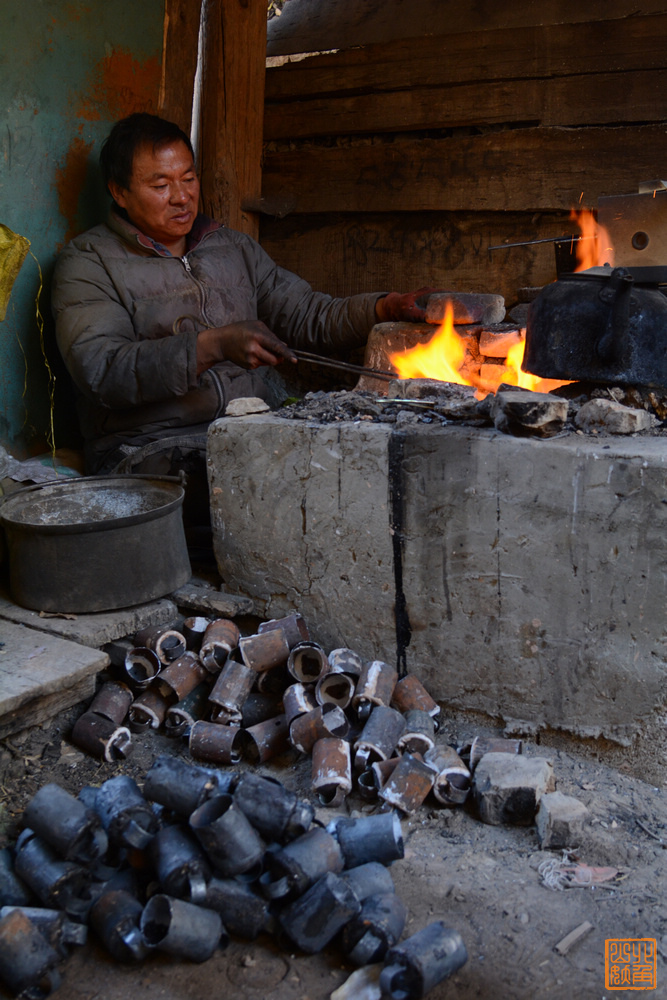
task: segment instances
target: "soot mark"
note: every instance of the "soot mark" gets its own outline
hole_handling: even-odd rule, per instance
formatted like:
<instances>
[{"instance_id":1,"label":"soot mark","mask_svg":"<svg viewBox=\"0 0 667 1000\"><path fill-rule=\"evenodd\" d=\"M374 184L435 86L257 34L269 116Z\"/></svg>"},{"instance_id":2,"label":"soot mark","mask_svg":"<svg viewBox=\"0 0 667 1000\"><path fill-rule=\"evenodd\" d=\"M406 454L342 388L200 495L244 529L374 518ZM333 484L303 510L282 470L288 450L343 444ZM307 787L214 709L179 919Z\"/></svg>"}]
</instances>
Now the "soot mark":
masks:
<instances>
[{"instance_id":1,"label":"soot mark","mask_svg":"<svg viewBox=\"0 0 667 1000\"><path fill-rule=\"evenodd\" d=\"M403 470L404 448L404 436L392 432L389 440L388 451L388 468L390 523L392 531L393 563L395 587L395 601L394 610L396 637L397 671L402 678L407 672L407 649L411 640L411 628L403 585L404 517L404 481Z\"/></svg>"}]
</instances>

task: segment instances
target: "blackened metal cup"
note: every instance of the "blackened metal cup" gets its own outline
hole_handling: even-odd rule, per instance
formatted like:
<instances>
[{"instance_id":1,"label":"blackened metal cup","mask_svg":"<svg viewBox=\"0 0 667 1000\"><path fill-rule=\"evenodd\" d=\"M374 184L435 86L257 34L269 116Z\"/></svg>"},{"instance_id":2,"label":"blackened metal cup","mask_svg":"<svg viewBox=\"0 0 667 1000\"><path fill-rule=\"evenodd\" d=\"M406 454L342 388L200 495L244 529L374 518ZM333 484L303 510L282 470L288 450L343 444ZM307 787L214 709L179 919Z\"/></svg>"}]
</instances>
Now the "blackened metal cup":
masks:
<instances>
[{"instance_id":1,"label":"blackened metal cup","mask_svg":"<svg viewBox=\"0 0 667 1000\"><path fill-rule=\"evenodd\" d=\"M228 938L219 914L213 910L191 904L182 900L161 894L151 897L142 914L140 927L144 938L150 946L178 957L188 959L194 962L203 962L210 958L218 946L228 944Z\"/></svg>"},{"instance_id":2,"label":"blackened metal cup","mask_svg":"<svg viewBox=\"0 0 667 1000\"><path fill-rule=\"evenodd\" d=\"M81 801L55 783L48 783L40 788L26 806L23 817L24 824L32 829L56 851L60 857L86 865L103 856L108 848L108 838L99 815L86 807Z\"/></svg>"},{"instance_id":3,"label":"blackened metal cup","mask_svg":"<svg viewBox=\"0 0 667 1000\"><path fill-rule=\"evenodd\" d=\"M210 866L198 842L188 828L180 825L173 825L162 828L150 843L150 851L160 883L167 893L197 903L202 901L206 895L206 885L211 876Z\"/></svg>"},{"instance_id":4,"label":"blackened metal cup","mask_svg":"<svg viewBox=\"0 0 667 1000\"><path fill-rule=\"evenodd\" d=\"M341 876L350 886L361 903L370 896L395 892L393 881L389 869L378 862L373 861L342 871Z\"/></svg>"},{"instance_id":5,"label":"blackened metal cup","mask_svg":"<svg viewBox=\"0 0 667 1000\"><path fill-rule=\"evenodd\" d=\"M305 833L310 827L314 817L314 808L309 802L299 799L294 792L288 790L276 779L247 772L240 779L234 789L234 801L239 806L262 837L269 842L285 843L295 839Z\"/></svg>"},{"instance_id":6,"label":"blackened metal cup","mask_svg":"<svg viewBox=\"0 0 667 1000\"><path fill-rule=\"evenodd\" d=\"M111 955L117 960L123 962L141 961L146 957L150 950L140 929L140 924L143 908L138 899L125 890L114 890L104 893L97 899L91 908L89 918L91 925Z\"/></svg>"},{"instance_id":7,"label":"blackened metal cup","mask_svg":"<svg viewBox=\"0 0 667 1000\"><path fill-rule=\"evenodd\" d=\"M380 985L382 996L396 1000L420 1000L435 986L463 966L468 957L464 942L457 931L446 927L442 921L436 921L389 950L385 958L385 966L380 975Z\"/></svg>"},{"instance_id":8,"label":"blackened metal cup","mask_svg":"<svg viewBox=\"0 0 667 1000\"><path fill-rule=\"evenodd\" d=\"M260 890L270 900L287 900L296 898L315 882L328 872L340 873L344 866L344 857L337 839L328 832L319 827L314 827L278 851L268 851L265 857L266 870L260 879Z\"/></svg>"},{"instance_id":9,"label":"blackened metal cup","mask_svg":"<svg viewBox=\"0 0 667 1000\"><path fill-rule=\"evenodd\" d=\"M362 904L361 911L346 924L342 933L342 949L349 959L357 965L362 966L381 961L389 950L400 938L406 922L407 909L404 903L393 891L387 894L377 894L366 898Z\"/></svg>"},{"instance_id":10,"label":"blackened metal cup","mask_svg":"<svg viewBox=\"0 0 667 1000\"><path fill-rule=\"evenodd\" d=\"M111 842L133 848L142 849L146 847L158 830L159 822L149 803L145 800L136 782L128 775L119 775L104 782L97 791L95 799L95 806Z\"/></svg>"},{"instance_id":11,"label":"blackened metal cup","mask_svg":"<svg viewBox=\"0 0 667 1000\"><path fill-rule=\"evenodd\" d=\"M206 853L215 871L223 877L230 877L247 872L260 864L265 851L265 845L243 812L235 803L231 795L226 794L215 797L204 803L194 811L189 820L190 826Z\"/></svg>"},{"instance_id":12,"label":"blackened metal cup","mask_svg":"<svg viewBox=\"0 0 667 1000\"><path fill-rule=\"evenodd\" d=\"M219 913L227 926L238 936L247 940L254 940L262 931L266 930L270 922L269 904L253 890L251 886L236 878L223 879L214 877L208 882L206 898L203 902L206 907Z\"/></svg>"},{"instance_id":13,"label":"blackened metal cup","mask_svg":"<svg viewBox=\"0 0 667 1000\"><path fill-rule=\"evenodd\" d=\"M405 856L401 825L398 813L392 812L355 818L338 818L328 825L327 830L336 836L342 850L346 868L353 868L374 860L386 865Z\"/></svg>"},{"instance_id":14,"label":"blackened metal cup","mask_svg":"<svg viewBox=\"0 0 667 1000\"><path fill-rule=\"evenodd\" d=\"M45 997L60 985L60 975L57 968L60 958L58 954L40 931L21 910L16 909L0 920L0 978L15 996Z\"/></svg>"},{"instance_id":15,"label":"blackened metal cup","mask_svg":"<svg viewBox=\"0 0 667 1000\"><path fill-rule=\"evenodd\" d=\"M393 756L395 749L405 729L405 719L401 713L385 705L374 705L361 733L354 745L354 768L359 773L372 765L374 761L387 759Z\"/></svg>"},{"instance_id":16,"label":"blackened metal cup","mask_svg":"<svg viewBox=\"0 0 667 1000\"><path fill-rule=\"evenodd\" d=\"M234 783L237 777L236 773L227 773L194 765L171 755L163 754L155 761L145 776L144 787L145 797L186 818L203 802L215 795L228 791Z\"/></svg>"},{"instance_id":17,"label":"blackened metal cup","mask_svg":"<svg viewBox=\"0 0 667 1000\"><path fill-rule=\"evenodd\" d=\"M313 954L322 950L360 909L360 904L349 886L337 875L329 872L300 897L283 909L279 916L282 927L294 943L306 953Z\"/></svg>"}]
</instances>

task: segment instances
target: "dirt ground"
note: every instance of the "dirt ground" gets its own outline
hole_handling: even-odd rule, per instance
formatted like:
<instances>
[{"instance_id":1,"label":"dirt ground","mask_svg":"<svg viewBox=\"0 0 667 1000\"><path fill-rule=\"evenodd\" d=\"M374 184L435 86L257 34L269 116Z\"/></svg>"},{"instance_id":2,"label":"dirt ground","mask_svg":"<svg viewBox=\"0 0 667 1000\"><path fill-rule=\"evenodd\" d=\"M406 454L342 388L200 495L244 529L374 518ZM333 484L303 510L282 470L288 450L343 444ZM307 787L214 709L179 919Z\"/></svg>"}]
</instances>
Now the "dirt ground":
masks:
<instances>
[{"instance_id":1,"label":"dirt ground","mask_svg":"<svg viewBox=\"0 0 667 1000\"><path fill-rule=\"evenodd\" d=\"M618 873L609 881L594 886L547 889L538 870L544 860L560 861L563 852L540 851L534 827L485 826L470 808L445 809L426 804L403 824L406 856L390 868L397 890L410 911L405 937L438 918L461 933L468 952L468 963L428 994L431 1000L470 1000L474 998L590 1000L636 995L634 990L605 989L605 939L650 937L657 940L657 986L648 996L667 997L667 899L663 896L667 863L667 805L664 786L651 785L627 772L622 750L616 750L613 768L592 748L578 752L544 744L526 742L523 752L552 760L559 790L578 797L591 811L590 825L575 855L588 866L612 866ZM316 956L305 956L265 936L251 943L235 939L201 966L156 954L137 967L114 963L91 936L87 945L73 951L63 970L63 984L53 996L69 1000L178 1000L208 996L257 1000L326 1000L354 971L334 945ZM134 737L135 751L123 764L103 764L82 754L67 741L71 725L82 709L80 705L47 726L32 729L0 743L1 833L2 847L15 839L24 805L41 785L54 780L75 794L86 784L98 785L119 772L129 772L140 781L155 758L165 750L189 759L186 745L154 733ZM259 771L274 775L305 798L309 798L310 760L292 751ZM501 735L500 731L469 718L446 718L438 739L461 744L475 735ZM586 921L592 929L563 955L553 949L565 936ZM354 814L374 809L352 794L341 811ZM318 809L318 817L328 823L332 810ZM662 768L654 761L653 781Z\"/></svg>"}]
</instances>

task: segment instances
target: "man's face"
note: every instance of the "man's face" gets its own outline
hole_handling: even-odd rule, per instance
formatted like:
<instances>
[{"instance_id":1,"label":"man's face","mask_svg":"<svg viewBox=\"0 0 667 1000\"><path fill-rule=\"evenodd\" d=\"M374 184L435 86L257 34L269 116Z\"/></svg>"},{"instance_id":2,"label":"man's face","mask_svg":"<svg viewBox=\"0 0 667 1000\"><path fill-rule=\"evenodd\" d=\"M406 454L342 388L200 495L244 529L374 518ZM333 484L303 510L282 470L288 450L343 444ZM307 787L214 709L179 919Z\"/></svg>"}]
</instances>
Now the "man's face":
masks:
<instances>
[{"instance_id":1,"label":"man's face","mask_svg":"<svg viewBox=\"0 0 667 1000\"><path fill-rule=\"evenodd\" d=\"M112 182L109 186L112 195L117 204L125 209L132 223L143 233L170 249L174 247L177 252L182 252L182 243L191 229L198 211L199 184L191 154L183 141L175 141L156 150L149 144L141 146L135 152L129 188L122 188Z\"/></svg>"}]
</instances>

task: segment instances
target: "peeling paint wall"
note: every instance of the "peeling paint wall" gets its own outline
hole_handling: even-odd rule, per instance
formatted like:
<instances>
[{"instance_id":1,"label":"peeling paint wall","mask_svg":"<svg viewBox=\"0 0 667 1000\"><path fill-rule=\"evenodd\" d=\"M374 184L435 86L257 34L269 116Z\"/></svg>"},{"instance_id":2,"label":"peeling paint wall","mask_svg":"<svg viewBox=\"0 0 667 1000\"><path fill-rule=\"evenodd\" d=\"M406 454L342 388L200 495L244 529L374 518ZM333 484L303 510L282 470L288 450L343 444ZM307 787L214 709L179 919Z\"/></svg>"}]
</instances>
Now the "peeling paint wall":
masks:
<instances>
[{"instance_id":1,"label":"peeling paint wall","mask_svg":"<svg viewBox=\"0 0 667 1000\"><path fill-rule=\"evenodd\" d=\"M55 349L48 288L57 252L75 235L104 219L108 204L97 166L100 145L114 120L137 110L156 111L160 83L165 0L32 0L25 3L7 3L0 5L0 27L4 56L0 63L0 102L3 110L0 145L0 222L28 238L41 268L44 286L39 302L44 319L46 352L56 377L55 402L56 446L78 443L70 382ZM28 255L14 286L5 321L0 323L0 443L18 457L44 449L49 426L49 382L42 354L34 304L41 281L36 261Z\"/></svg>"}]
</instances>

